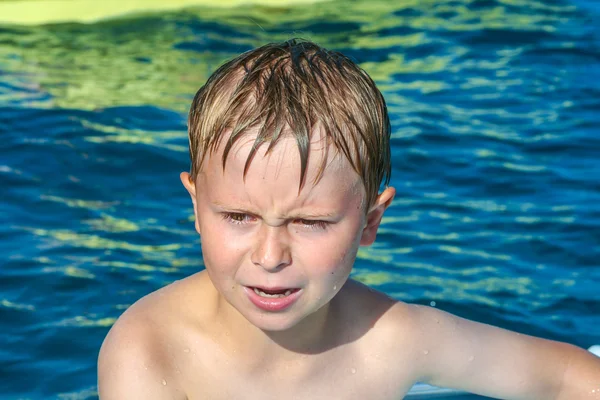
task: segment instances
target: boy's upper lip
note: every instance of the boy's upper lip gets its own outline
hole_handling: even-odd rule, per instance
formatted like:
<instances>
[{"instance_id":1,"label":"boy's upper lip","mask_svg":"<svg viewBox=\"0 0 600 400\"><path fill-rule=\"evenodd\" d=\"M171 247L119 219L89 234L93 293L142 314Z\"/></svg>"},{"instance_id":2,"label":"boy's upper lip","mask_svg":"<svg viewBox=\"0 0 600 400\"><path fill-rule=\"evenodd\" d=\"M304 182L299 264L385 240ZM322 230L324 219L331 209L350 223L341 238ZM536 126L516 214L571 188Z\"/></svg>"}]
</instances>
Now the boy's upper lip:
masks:
<instances>
[{"instance_id":1,"label":"boy's upper lip","mask_svg":"<svg viewBox=\"0 0 600 400\"><path fill-rule=\"evenodd\" d=\"M256 288L263 291L270 291L275 292L289 290L294 290L299 289L301 288L290 286L272 286L274 287L265 286L251 285L247 287L254 289L255 288Z\"/></svg>"}]
</instances>

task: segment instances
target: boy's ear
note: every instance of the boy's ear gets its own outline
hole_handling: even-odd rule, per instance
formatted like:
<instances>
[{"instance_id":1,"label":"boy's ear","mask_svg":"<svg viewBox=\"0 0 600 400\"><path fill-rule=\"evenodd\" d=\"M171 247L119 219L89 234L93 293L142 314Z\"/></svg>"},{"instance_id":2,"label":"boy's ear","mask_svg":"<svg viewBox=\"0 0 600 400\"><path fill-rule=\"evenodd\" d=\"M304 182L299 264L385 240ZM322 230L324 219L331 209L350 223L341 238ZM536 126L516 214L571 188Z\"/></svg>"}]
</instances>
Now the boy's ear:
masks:
<instances>
[{"instance_id":1,"label":"boy's ear","mask_svg":"<svg viewBox=\"0 0 600 400\"><path fill-rule=\"evenodd\" d=\"M377 232L379 226L385 210L388 208L395 196L395 189L392 187L387 187L384 191L377 196L375 203L369 210L367 213L367 219L365 228L363 230L360 242L360 245L365 246L371 246L375 240Z\"/></svg>"},{"instance_id":2,"label":"boy's ear","mask_svg":"<svg viewBox=\"0 0 600 400\"><path fill-rule=\"evenodd\" d=\"M195 228L199 235L201 233L196 205L197 204L196 197L196 189L195 184L191 176L188 172L182 172L180 175L180 179L183 185L186 189L190 195L193 204L193 208L195 217Z\"/></svg>"}]
</instances>

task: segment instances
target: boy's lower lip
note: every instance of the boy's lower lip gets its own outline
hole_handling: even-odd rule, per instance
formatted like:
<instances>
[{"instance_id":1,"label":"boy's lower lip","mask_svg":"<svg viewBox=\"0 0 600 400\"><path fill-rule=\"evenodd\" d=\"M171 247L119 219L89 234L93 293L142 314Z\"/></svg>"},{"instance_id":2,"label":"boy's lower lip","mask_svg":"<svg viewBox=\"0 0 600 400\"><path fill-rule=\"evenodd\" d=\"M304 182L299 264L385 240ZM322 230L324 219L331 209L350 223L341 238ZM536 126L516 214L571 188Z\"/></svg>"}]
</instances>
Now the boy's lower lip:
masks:
<instances>
[{"instance_id":1,"label":"boy's lower lip","mask_svg":"<svg viewBox=\"0 0 600 400\"><path fill-rule=\"evenodd\" d=\"M286 296L282 297L265 297L261 296L255 292L253 287L243 287L250 301L257 307L263 310L268 311L275 312L284 310L291 306L294 302L295 303L302 293L302 289L292 289L292 293Z\"/></svg>"}]
</instances>

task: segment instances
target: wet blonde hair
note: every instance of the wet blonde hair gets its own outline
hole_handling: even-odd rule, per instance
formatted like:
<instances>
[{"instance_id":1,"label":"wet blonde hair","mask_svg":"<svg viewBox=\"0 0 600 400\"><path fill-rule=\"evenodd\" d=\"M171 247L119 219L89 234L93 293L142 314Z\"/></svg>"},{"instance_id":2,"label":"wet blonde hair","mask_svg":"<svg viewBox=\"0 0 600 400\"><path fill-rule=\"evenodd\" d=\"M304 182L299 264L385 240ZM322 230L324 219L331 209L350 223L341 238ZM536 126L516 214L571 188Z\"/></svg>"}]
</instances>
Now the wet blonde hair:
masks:
<instances>
[{"instance_id":1,"label":"wet blonde hair","mask_svg":"<svg viewBox=\"0 0 600 400\"><path fill-rule=\"evenodd\" d=\"M242 54L218 68L197 92L192 102L188 120L191 164L191 179L195 180L205 158L219 147L223 138L227 136L222 157L223 169L233 144L251 129L257 134L245 165L245 175L257 150L263 144L268 144L267 154L282 136L290 135L295 139L300 154L301 168L300 190L304 184L310 148L311 137L317 124L324 133L326 149L334 148L346 158L362 180L365 188L367 208L373 205L382 181L388 185L391 169L389 139L391 130L385 100L373 81L366 72L341 53L327 50L309 41L294 39L281 43L271 43ZM316 181L322 175L326 161L326 156L322 163Z\"/></svg>"}]
</instances>

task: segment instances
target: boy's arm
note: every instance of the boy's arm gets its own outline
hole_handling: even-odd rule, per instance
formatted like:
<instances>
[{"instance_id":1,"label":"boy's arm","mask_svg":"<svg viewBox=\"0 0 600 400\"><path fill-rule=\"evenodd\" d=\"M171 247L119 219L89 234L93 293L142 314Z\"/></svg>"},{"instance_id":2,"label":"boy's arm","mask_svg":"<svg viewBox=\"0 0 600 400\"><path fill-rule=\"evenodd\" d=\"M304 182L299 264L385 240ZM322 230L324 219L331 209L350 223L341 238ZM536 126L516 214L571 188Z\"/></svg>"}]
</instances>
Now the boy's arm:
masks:
<instances>
[{"instance_id":1,"label":"boy's arm","mask_svg":"<svg viewBox=\"0 0 600 400\"><path fill-rule=\"evenodd\" d=\"M600 399L600 358L578 347L562 344L568 348L568 353L570 357L567 362L567 366L565 370L564 377L557 400L581 398ZM587 393L587 397L583 396Z\"/></svg>"},{"instance_id":2,"label":"boy's arm","mask_svg":"<svg viewBox=\"0 0 600 400\"><path fill-rule=\"evenodd\" d=\"M420 306L414 306L418 329L417 334L418 345L423 348L418 354L418 365L422 368L421 372L422 380L437 386L449 387L498 398L507 399L600 399L600 359L584 350L568 344L541 339L466 320L432 308Z\"/></svg>"},{"instance_id":3,"label":"boy's arm","mask_svg":"<svg viewBox=\"0 0 600 400\"><path fill-rule=\"evenodd\" d=\"M152 343L152 339L148 337L147 328L143 329L138 323L119 320L108 334L101 348L98 360L98 391L100 400L120 400L124 399L143 400L185 399L184 395L177 390L167 373L166 362Z\"/></svg>"}]
</instances>

